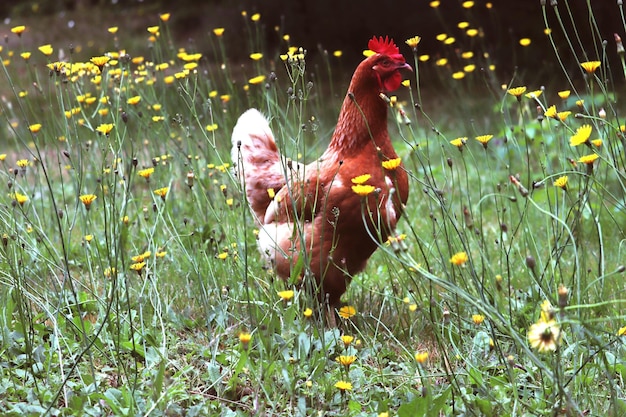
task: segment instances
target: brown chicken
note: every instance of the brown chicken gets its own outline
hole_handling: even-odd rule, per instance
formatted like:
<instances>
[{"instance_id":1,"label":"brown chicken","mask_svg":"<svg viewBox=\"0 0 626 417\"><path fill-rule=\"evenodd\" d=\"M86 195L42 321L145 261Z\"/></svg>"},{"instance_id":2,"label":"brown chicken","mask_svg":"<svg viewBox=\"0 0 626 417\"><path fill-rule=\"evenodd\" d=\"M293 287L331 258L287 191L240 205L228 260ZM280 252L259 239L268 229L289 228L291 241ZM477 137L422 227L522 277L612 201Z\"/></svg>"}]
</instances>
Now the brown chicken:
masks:
<instances>
[{"instance_id":1,"label":"brown chicken","mask_svg":"<svg viewBox=\"0 0 626 417\"><path fill-rule=\"evenodd\" d=\"M321 299L326 300L331 307L337 306L352 277L363 269L372 254L394 231L408 197L408 176L392 145L387 128L387 109L389 105L383 94L398 89L402 81L401 69L411 69L393 40L373 37L367 46L375 53L363 60L355 70L328 148L319 159L305 166L288 160L279 153L267 119L253 108L240 116L232 135L232 158L259 228L258 243L261 251L281 278L287 278L296 272L301 278L313 277Z\"/></svg>"}]
</instances>

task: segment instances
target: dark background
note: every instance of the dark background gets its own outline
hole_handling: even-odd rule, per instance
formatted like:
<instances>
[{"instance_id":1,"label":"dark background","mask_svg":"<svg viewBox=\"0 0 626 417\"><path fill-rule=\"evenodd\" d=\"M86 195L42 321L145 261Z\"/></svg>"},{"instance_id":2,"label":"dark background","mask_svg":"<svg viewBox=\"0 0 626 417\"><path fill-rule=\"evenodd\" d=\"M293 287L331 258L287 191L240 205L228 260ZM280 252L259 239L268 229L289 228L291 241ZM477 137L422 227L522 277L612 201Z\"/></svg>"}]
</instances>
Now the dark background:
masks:
<instances>
[{"instance_id":1,"label":"dark background","mask_svg":"<svg viewBox=\"0 0 626 417\"><path fill-rule=\"evenodd\" d=\"M546 34L541 0L497 0L491 1L477 0L471 9L462 8L460 0L442 0L437 10L429 6L430 0L403 0L393 1L317 0L305 1L283 0L222 0L204 1L73 0L0 2L0 17L4 19L3 34L14 24L20 24L20 19L43 18L42 22L59 21L59 26L42 23L46 27L40 31L52 37L55 31L65 30L65 20L70 16L76 20L76 29L82 19L90 20L90 25L134 27L138 34L145 35L145 27L157 23L156 15L160 12L172 12L170 26L177 41L206 38L214 27L226 27L228 31L224 38L229 44L229 56L247 57L250 52L244 41L242 10L261 13L262 35L270 51L284 49L274 27L279 27L281 33L290 33L293 43L305 46L313 56L323 50L342 50L348 64L360 60L368 39L373 35L391 35L407 57L411 51L402 41L417 34L423 37L418 52L435 58L450 55L450 49L461 52L470 48L478 53L488 52L502 80L511 77L516 68L525 77L524 83L548 85L563 76L553 49ZM595 21L591 21L586 0L558 1L556 10L548 0L545 9L547 22L553 30L554 40L568 72L581 77L578 61L602 59L602 51L597 48L601 40L606 40L606 57L614 74L622 72L615 48L614 32L626 38L616 0L590 1ZM459 21L468 21L471 27L480 28L483 34L480 38L470 39L456 26ZM439 32L457 37L457 44L447 48L434 38ZM556 11L560 14L565 31L569 34L576 57L569 46L559 22ZM524 48L519 43L520 38L531 38L531 46ZM84 41L85 34L75 30L77 38ZM615 79L616 85L624 81L622 76ZM243 29L241 34L232 33L238 28ZM482 65L478 55L477 66Z\"/></svg>"}]
</instances>

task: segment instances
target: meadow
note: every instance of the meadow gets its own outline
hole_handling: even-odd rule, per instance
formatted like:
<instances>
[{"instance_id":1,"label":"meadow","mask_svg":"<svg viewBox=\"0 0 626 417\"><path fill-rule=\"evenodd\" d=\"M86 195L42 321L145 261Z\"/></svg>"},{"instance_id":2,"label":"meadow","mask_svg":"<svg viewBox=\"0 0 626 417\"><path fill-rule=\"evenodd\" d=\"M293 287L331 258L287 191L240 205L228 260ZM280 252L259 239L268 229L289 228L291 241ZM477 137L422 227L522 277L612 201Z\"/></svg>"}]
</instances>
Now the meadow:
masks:
<instances>
[{"instance_id":1,"label":"meadow","mask_svg":"<svg viewBox=\"0 0 626 417\"><path fill-rule=\"evenodd\" d=\"M122 27L110 26L99 35L110 48L94 56L77 47L59 55L60 45L33 42L45 31L13 20L1 47L0 156L0 414L8 416L68 415L305 416L539 416L626 415L626 326L624 288L626 237L626 121L618 91L626 76L623 45L618 37L603 44L590 5L588 28L597 44L584 48L561 5L543 5L543 15L557 16L555 27L546 27L545 37L565 36L568 48L554 48L554 62L575 58L575 69L561 65L563 85L526 85L523 70L504 80L480 36L486 29L471 21L473 1L465 1L468 21L450 22L453 32L436 35L441 54L432 57L420 51L420 36L395 41L415 71L389 100L389 130L410 177L411 195L396 235L379 247L364 272L354 277L333 327L313 295L293 280L281 281L263 263L255 244L257 231L230 160L231 130L242 111L254 106L270 117L281 149L293 160L309 162L323 153L332 132L352 69L343 61L344 51L311 50L277 26L274 35L280 51L267 46L261 14L242 11L240 28L207 28L203 50L176 44L168 11L153 15L139 42ZM429 77L445 87L446 104L429 106ZM240 36L246 60L231 58L225 39ZM606 50L617 51L623 73L611 71ZM533 48L532 40L523 38L512 48ZM483 97L479 107L468 101L477 90ZM432 1L433 14L441 13L439 1Z\"/></svg>"}]
</instances>

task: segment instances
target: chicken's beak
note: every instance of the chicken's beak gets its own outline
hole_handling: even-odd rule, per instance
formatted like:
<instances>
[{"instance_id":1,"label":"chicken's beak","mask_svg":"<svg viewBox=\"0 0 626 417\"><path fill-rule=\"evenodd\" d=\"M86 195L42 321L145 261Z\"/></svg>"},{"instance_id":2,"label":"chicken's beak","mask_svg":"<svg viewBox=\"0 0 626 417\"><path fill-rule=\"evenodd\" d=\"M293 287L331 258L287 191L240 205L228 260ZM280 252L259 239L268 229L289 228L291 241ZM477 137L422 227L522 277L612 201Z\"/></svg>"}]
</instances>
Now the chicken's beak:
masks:
<instances>
[{"instance_id":1,"label":"chicken's beak","mask_svg":"<svg viewBox=\"0 0 626 417\"><path fill-rule=\"evenodd\" d=\"M409 71L413 72L413 68L407 63L406 62L402 64L399 64L397 67L398 70L403 69L409 70Z\"/></svg>"}]
</instances>

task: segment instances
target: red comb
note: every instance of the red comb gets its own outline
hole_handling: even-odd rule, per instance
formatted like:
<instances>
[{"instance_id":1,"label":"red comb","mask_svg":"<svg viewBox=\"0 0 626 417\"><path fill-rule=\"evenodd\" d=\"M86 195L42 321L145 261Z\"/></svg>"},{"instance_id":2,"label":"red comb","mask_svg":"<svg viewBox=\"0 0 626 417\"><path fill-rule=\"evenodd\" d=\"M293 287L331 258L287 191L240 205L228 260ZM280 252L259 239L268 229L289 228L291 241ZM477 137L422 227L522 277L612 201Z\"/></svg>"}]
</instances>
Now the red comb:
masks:
<instances>
[{"instance_id":1,"label":"red comb","mask_svg":"<svg viewBox=\"0 0 626 417\"><path fill-rule=\"evenodd\" d=\"M392 55L396 55L400 54L399 48L395 45L394 41L386 36L383 40L383 37L376 38L376 35L369 40L367 48L379 54Z\"/></svg>"}]
</instances>

